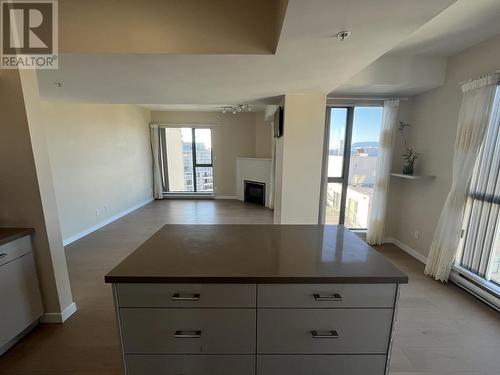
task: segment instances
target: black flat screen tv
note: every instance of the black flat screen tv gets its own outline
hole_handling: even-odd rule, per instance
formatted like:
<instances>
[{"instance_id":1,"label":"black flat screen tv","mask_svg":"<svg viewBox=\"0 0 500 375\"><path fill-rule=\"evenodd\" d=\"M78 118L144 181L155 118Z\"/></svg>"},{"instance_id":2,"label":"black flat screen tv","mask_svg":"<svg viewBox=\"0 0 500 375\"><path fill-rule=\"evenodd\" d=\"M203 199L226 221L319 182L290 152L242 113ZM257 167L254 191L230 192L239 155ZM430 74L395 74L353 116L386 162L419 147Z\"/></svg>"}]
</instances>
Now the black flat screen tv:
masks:
<instances>
[{"instance_id":1,"label":"black flat screen tv","mask_svg":"<svg viewBox=\"0 0 500 375\"><path fill-rule=\"evenodd\" d=\"M283 109L280 105L275 113L274 118L274 137L277 138L282 136L283 134L283 126L284 122Z\"/></svg>"}]
</instances>

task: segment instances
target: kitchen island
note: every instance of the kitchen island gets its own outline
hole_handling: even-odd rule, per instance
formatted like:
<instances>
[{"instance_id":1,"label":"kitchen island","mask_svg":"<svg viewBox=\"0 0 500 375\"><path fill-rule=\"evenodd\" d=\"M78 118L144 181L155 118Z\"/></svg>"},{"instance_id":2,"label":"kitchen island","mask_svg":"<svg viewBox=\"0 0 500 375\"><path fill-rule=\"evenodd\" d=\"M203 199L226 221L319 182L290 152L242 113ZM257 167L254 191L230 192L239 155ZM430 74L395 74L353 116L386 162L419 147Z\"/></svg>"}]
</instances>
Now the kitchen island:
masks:
<instances>
[{"instance_id":1,"label":"kitchen island","mask_svg":"<svg viewBox=\"0 0 500 375\"><path fill-rule=\"evenodd\" d=\"M334 374L338 375L387 374L399 285L407 282L407 276L350 231L340 226L318 225L166 225L105 276L105 281L112 284L126 374L267 375Z\"/></svg>"}]
</instances>

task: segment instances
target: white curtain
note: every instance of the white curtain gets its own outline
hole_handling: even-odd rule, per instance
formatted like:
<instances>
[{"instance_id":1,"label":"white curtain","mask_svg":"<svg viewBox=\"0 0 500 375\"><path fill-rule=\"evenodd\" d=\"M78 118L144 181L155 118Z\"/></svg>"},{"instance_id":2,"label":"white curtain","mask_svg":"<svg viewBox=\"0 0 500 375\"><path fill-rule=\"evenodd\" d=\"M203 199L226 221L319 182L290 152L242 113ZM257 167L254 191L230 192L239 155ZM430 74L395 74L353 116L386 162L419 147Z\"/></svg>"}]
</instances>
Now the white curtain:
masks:
<instances>
[{"instance_id":1,"label":"white curtain","mask_svg":"<svg viewBox=\"0 0 500 375\"><path fill-rule=\"evenodd\" d=\"M163 186L161 178L160 163L159 154L160 156L160 144L159 129L158 125L150 124L150 138L152 154L153 178L153 195L155 199L163 199Z\"/></svg>"},{"instance_id":2,"label":"white curtain","mask_svg":"<svg viewBox=\"0 0 500 375\"><path fill-rule=\"evenodd\" d=\"M383 240L385 219L391 167L395 132L399 105L399 100L386 100L384 104L381 129L379 139L378 157L376 162L374 190L370 207L366 240L370 244L382 244Z\"/></svg>"},{"instance_id":3,"label":"white curtain","mask_svg":"<svg viewBox=\"0 0 500 375\"><path fill-rule=\"evenodd\" d=\"M476 161L490 117L492 105L498 80L498 74L491 74L482 78L462 85L463 96L459 114L453 161L453 170L452 185L445 202L434 234L427 263L425 269L425 273L433 276L436 280L447 281L457 250L459 241L462 218L467 195L467 191Z\"/></svg>"}]
</instances>

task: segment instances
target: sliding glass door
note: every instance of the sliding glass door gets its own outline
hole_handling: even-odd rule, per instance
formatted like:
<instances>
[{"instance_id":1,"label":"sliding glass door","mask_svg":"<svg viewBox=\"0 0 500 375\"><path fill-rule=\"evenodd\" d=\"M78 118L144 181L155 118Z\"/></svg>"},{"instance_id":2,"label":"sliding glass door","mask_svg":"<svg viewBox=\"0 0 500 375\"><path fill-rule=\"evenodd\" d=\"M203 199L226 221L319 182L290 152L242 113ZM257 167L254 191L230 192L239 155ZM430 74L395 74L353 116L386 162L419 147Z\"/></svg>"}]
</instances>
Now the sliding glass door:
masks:
<instances>
[{"instance_id":1,"label":"sliding glass door","mask_svg":"<svg viewBox=\"0 0 500 375\"><path fill-rule=\"evenodd\" d=\"M160 129L160 141L162 168L162 175L164 190L165 194L180 194L184 193L193 194L213 194L213 172L212 149L211 129L207 128L181 127L183 128L166 127Z\"/></svg>"},{"instance_id":2,"label":"sliding glass door","mask_svg":"<svg viewBox=\"0 0 500 375\"><path fill-rule=\"evenodd\" d=\"M500 298L500 89L497 89L492 115L479 156L476 162L468 193L468 198L464 214L462 236L456 265L461 271L465 270L484 280L487 287L494 290Z\"/></svg>"},{"instance_id":3,"label":"sliding glass door","mask_svg":"<svg viewBox=\"0 0 500 375\"><path fill-rule=\"evenodd\" d=\"M325 167L327 184L324 198L325 206L323 210L325 224L342 224L349 228L360 229L366 229L372 197L380 131L382 119L382 106L347 106L345 107L329 107L327 113L327 145Z\"/></svg>"}]
</instances>

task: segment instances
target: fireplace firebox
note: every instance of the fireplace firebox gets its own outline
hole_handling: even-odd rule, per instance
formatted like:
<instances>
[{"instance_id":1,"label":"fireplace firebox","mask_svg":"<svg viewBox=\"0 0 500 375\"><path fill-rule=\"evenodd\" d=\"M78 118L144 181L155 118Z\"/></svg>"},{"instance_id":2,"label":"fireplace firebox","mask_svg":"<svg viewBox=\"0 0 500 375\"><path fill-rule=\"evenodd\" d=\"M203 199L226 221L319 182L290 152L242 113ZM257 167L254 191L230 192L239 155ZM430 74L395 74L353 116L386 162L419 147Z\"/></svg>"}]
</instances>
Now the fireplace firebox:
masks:
<instances>
[{"instance_id":1,"label":"fireplace firebox","mask_svg":"<svg viewBox=\"0 0 500 375\"><path fill-rule=\"evenodd\" d=\"M244 201L247 202L261 205L265 207L265 183L258 182L249 180L244 180Z\"/></svg>"}]
</instances>

